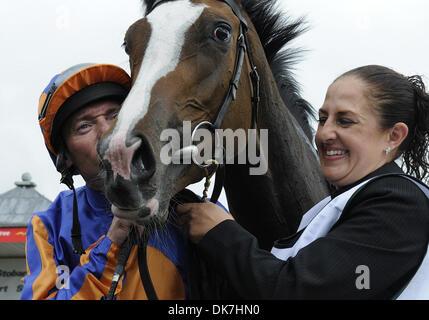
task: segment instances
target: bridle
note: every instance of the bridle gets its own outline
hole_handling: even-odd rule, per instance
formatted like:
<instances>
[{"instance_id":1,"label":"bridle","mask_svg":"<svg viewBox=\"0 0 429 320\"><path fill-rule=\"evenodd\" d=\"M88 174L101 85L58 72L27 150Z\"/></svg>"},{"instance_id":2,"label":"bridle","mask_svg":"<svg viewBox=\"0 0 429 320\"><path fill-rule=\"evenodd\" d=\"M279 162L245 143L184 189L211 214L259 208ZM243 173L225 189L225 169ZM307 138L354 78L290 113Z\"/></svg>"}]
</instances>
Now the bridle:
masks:
<instances>
[{"instance_id":1,"label":"bridle","mask_svg":"<svg viewBox=\"0 0 429 320\"><path fill-rule=\"evenodd\" d=\"M240 21L239 31L239 35L237 39L237 49L233 74L226 94L215 118L212 122L206 121L201 122L193 129L192 138L198 129L204 126L215 134L216 129L220 129L222 123L232 101L236 99L239 81L240 80L243 64L247 52L248 61L251 69L250 74L253 94L251 99L252 105L252 115L250 128L256 128L258 120L258 107L260 99L260 78L253 60L249 45L247 33L248 29L248 25L237 5L233 0L218 0L227 3L235 15ZM175 154L183 159L190 158L191 161L202 169L206 169L212 165L213 161L206 163L200 163L195 160L195 154L198 153L198 149L194 144L183 148L177 151ZM210 201L216 203L220 195L224 183L225 169L224 162L216 166L216 181ZM155 0L148 12L149 13L159 4L167 0ZM210 176L215 172L211 171ZM219 139L214 140L219 142Z\"/></svg>"},{"instance_id":2,"label":"bridle","mask_svg":"<svg viewBox=\"0 0 429 320\"><path fill-rule=\"evenodd\" d=\"M260 78L252 58L247 35L248 25L237 6L234 0L219 0L229 5L236 17L240 20L239 33L237 40L237 49L233 74L229 84L228 90L213 122L205 121L199 123L194 129L192 133L192 139L197 130L202 127L206 127L216 135L216 129L219 129L232 101L236 99L237 92L243 64L246 52L251 69L250 75L252 83L253 94L251 99L252 105L252 109L251 128L256 128L258 112L258 107L260 99L259 90ZM156 300L157 296L147 267L146 252L147 242L149 237L146 233L144 239L140 239L138 253L138 259L140 275L142 283L147 295L150 300ZM136 241L136 237L132 229L120 254L120 258L114 272L114 278L107 299L113 299L117 284L122 274L127 260L133 246ZM210 178L216 171L216 179L212 195L209 201L216 203L223 187L225 175L225 163L220 164L216 164L216 169L210 173ZM199 151L195 145L191 145L178 150L179 155L183 158L189 157L196 165L205 170L212 165L214 160L207 163L198 163L195 159L195 153ZM155 0L147 12L148 15L157 5L168 0ZM207 191L209 179L207 174L207 179L205 192Z\"/></svg>"},{"instance_id":3,"label":"bridle","mask_svg":"<svg viewBox=\"0 0 429 320\"><path fill-rule=\"evenodd\" d=\"M250 76L252 81L253 95L251 99L252 103L252 111L251 128L255 128L257 123L258 107L260 99L259 95L260 93L259 86L260 78L253 60L247 36L248 25L237 5L233 0L217 0L227 4L232 10L236 17L240 20L239 35L237 39L237 49L234 70L228 89L222 104L218 110L219 110L215 119L211 124L212 130L219 129L232 101L236 99L236 93L238 89L238 85L240 78L245 54L247 53L248 60L251 68ZM155 7L166 0L155 0L148 12L149 13L154 10Z\"/></svg>"}]
</instances>

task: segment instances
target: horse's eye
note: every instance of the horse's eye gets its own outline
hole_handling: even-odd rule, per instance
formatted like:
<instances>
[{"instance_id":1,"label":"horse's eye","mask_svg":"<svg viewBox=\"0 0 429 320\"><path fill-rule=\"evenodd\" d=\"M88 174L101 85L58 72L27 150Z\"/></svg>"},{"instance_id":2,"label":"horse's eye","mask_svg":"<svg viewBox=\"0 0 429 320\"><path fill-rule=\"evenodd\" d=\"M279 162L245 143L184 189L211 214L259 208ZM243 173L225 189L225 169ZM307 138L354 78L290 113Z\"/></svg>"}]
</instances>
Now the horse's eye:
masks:
<instances>
[{"instance_id":1,"label":"horse's eye","mask_svg":"<svg viewBox=\"0 0 429 320\"><path fill-rule=\"evenodd\" d=\"M226 26L219 26L214 29L213 34L214 39L218 40L222 42L227 42L230 40L231 36L231 30Z\"/></svg>"}]
</instances>

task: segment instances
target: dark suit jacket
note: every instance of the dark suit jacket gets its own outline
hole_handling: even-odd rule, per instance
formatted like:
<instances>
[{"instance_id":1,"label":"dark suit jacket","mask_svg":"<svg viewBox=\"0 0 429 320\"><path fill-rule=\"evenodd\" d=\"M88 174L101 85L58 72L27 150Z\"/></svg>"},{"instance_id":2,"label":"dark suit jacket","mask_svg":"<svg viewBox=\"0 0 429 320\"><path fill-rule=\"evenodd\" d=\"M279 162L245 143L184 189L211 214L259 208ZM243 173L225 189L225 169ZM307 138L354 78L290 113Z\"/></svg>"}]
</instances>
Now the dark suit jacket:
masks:
<instances>
[{"instance_id":1,"label":"dark suit jacket","mask_svg":"<svg viewBox=\"0 0 429 320\"><path fill-rule=\"evenodd\" d=\"M340 218L327 235L316 240L299 251L296 256L285 261L278 259L268 252L259 248L256 238L233 221L229 220L223 222L208 232L198 245L199 252L228 282L236 297L248 299L391 299L407 284L418 268L426 252L429 239L429 201L422 191L412 182L399 176L379 178L362 190L352 199ZM364 180L376 175L403 171L392 161L356 183L336 191L331 195L334 197ZM287 239L283 239L278 243L292 246L300 234L296 234ZM356 284L362 282L362 265L366 271L366 288Z\"/></svg>"}]
</instances>

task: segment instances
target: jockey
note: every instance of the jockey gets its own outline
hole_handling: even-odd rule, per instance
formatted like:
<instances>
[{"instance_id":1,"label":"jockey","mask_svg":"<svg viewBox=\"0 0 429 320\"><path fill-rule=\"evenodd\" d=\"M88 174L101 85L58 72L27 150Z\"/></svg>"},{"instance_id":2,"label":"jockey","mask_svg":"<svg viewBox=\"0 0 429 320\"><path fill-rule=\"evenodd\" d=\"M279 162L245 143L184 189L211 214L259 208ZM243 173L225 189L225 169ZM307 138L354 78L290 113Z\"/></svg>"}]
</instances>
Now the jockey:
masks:
<instances>
[{"instance_id":1,"label":"jockey","mask_svg":"<svg viewBox=\"0 0 429 320\"><path fill-rule=\"evenodd\" d=\"M105 198L103 181L99 174L99 160L96 148L97 143L101 136L115 119L130 88L130 78L126 72L117 66L106 64L79 64L64 71L53 78L40 96L38 112L39 122L47 149L57 169L61 174L61 182L66 184L71 190L61 192L46 211L34 213L29 223L26 246L27 274L21 299L105 299L111 286L114 270L118 262L121 247L127 236L131 223L112 216L109 201ZM160 299L185 299L188 293L186 271L186 256L187 242L182 233L175 223L167 223L166 227L156 232L156 237L149 237L147 251L148 267L156 293ZM148 299L140 277L136 245L133 246L125 267L125 271L119 281L115 294L116 299ZM75 189L71 177L80 173L87 185Z\"/></svg>"}]
</instances>

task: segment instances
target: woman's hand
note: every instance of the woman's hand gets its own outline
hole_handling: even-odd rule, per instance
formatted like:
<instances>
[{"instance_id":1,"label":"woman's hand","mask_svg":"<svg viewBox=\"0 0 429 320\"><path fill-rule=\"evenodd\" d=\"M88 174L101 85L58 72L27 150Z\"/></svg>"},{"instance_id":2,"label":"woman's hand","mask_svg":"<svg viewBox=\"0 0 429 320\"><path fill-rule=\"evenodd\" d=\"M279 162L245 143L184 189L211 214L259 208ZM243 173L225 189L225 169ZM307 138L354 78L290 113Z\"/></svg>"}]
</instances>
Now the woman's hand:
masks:
<instances>
[{"instance_id":1,"label":"woman's hand","mask_svg":"<svg viewBox=\"0 0 429 320\"><path fill-rule=\"evenodd\" d=\"M175 210L178 216L178 222L182 227L184 232L190 239L194 243L198 243L205 235L211 229L223 221L228 220L233 220L233 218L219 206L210 202L206 201L203 203L186 203L177 206Z\"/></svg>"}]
</instances>

